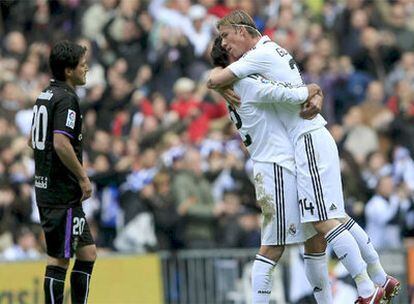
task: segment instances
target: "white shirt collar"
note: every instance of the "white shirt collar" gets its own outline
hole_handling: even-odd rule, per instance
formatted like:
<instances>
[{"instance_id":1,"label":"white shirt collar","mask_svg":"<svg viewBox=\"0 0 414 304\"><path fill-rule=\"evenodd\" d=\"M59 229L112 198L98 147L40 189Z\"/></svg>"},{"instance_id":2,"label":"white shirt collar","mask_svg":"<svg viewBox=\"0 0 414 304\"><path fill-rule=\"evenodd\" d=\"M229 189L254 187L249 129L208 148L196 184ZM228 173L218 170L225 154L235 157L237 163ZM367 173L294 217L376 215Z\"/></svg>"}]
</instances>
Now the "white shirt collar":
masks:
<instances>
[{"instance_id":1,"label":"white shirt collar","mask_svg":"<svg viewBox=\"0 0 414 304\"><path fill-rule=\"evenodd\" d=\"M269 41L271 41L271 40L267 35L263 35L265 36L262 36L258 42L256 43L255 47L261 46L262 45Z\"/></svg>"}]
</instances>

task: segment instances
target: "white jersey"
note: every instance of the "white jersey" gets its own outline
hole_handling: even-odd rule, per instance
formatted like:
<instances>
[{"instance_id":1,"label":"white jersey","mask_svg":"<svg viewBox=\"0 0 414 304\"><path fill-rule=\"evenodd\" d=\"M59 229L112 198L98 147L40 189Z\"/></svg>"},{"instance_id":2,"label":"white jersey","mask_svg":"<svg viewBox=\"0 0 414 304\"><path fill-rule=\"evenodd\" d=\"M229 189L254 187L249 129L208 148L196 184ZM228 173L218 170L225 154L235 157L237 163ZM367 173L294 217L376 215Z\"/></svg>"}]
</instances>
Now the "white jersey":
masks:
<instances>
[{"instance_id":1,"label":"white jersey","mask_svg":"<svg viewBox=\"0 0 414 304\"><path fill-rule=\"evenodd\" d=\"M294 149L285 128L279 118L276 108L281 103L285 103L293 105L302 103L308 98L308 90L306 86L299 86L297 87L287 86L283 83L274 83L258 75L251 75L234 83L234 91L241 98L241 103L240 107L229 106L230 116L237 128L253 160L259 162L268 162L275 163L295 173Z\"/></svg>"},{"instance_id":2,"label":"white jersey","mask_svg":"<svg viewBox=\"0 0 414 304\"><path fill-rule=\"evenodd\" d=\"M228 66L237 78L241 79L253 74L259 74L274 81L283 82L293 85L303 85L303 81L295 61L289 53L276 43L271 40L268 36L263 36L254 47L243 55L240 59ZM295 144L300 135L324 126L326 123L325 119L319 114L312 120L308 120L302 119L299 115L301 108L300 104L285 103L287 104L278 104L277 110L280 120L285 128L291 141Z\"/></svg>"}]
</instances>

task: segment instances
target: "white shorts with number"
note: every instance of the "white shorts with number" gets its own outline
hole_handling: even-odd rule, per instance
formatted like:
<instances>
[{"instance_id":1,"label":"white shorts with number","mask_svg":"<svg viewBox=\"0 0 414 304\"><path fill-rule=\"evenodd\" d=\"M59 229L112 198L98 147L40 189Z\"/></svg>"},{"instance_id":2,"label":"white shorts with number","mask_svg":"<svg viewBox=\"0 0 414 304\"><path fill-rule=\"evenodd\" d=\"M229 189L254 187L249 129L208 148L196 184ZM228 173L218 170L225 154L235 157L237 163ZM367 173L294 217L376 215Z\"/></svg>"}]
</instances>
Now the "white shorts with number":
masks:
<instances>
[{"instance_id":1,"label":"white shorts with number","mask_svg":"<svg viewBox=\"0 0 414 304\"><path fill-rule=\"evenodd\" d=\"M317 233L309 222L302 225L299 213L296 178L290 171L274 163L254 162L254 181L257 201L262 210L262 228L261 245L283 245L303 242Z\"/></svg>"},{"instance_id":2,"label":"white shorts with number","mask_svg":"<svg viewBox=\"0 0 414 304\"><path fill-rule=\"evenodd\" d=\"M340 171L340 165L337 147L335 142L328 130L324 127L305 134L300 137L297 142L295 148L295 159L297 170L297 175L298 191L301 219L303 223L318 221L323 221L329 219L345 217L344 204Z\"/></svg>"}]
</instances>

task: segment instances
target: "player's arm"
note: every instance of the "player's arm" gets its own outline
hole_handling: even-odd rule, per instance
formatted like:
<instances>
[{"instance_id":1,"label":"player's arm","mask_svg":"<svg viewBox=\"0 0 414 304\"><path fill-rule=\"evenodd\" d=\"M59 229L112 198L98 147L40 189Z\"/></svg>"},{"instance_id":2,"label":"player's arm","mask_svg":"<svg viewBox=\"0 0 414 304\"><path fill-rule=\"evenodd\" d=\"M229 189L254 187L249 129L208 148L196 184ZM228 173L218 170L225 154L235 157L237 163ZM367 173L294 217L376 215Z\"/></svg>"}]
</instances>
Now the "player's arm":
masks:
<instances>
[{"instance_id":1,"label":"player's arm","mask_svg":"<svg viewBox=\"0 0 414 304\"><path fill-rule=\"evenodd\" d=\"M228 86L237 80L244 78L252 74L264 74L266 71L271 69L271 62L269 59L269 55L267 50L255 50L254 52L250 52L236 61L232 63L224 69L219 67L213 69L210 74L207 82L207 86L211 89L222 88Z\"/></svg>"},{"instance_id":2,"label":"player's arm","mask_svg":"<svg viewBox=\"0 0 414 304\"><path fill-rule=\"evenodd\" d=\"M81 118L78 117L77 110L78 107L76 99L67 96L55 103L53 131L53 145L58 156L66 167L75 175L78 180L79 185L82 191L82 201L90 197L92 193L92 187L89 179L82 165L76 156L76 154L70 140L72 139L77 140L78 135L75 131L76 122Z\"/></svg>"},{"instance_id":3,"label":"player's arm","mask_svg":"<svg viewBox=\"0 0 414 304\"><path fill-rule=\"evenodd\" d=\"M32 138L33 128L35 115L33 114L32 120L31 127L28 139L27 140L27 144L31 149L35 149L33 147Z\"/></svg>"},{"instance_id":4,"label":"player's arm","mask_svg":"<svg viewBox=\"0 0 414 304\"><path fill-rule=\"evenodd\" d=\"M269 81L263 82L259 80L260 85L258 85L258 100L260 101L279 102L295 104L302 104L322 90L320 88L317 84L312 84L300 86L293 86L283 82L273 82Z\"/></svg>"},{"instance_id":5,"label":"player's arm","mask_svg":"<svg viewBox=\"0 0 414 304\"><path fill-rule=\"evenodd\" d=\"M300 116L305 119L312 119L323 110L322 109L324 99L324 95L322 90L319 90L316 94L312 96L310 95L307 100L302 106L302 109L300 113Z\"/></svg>"},{"instance_id":6,"label":"player's arm","mask_svg":"<svg viewBox=\"0 0 414 304\"><path fill-rule=\"evenodd\" d=\"M31 148L33 149L32 142L32 137L30 133L29 136L27 140L27 145Z\"/></svg>"},{"instance_id":7,"label":"player's arm","mask_svg":"<svg viewBox=\"0 0 414 304\"><path fill-rule=\"evenodd\" d=\"M237 80L237 78L233 72L227 67L225 68L217 67L213 69L212 69L210 73L209 77L207 81L207 87L210 89L218 89L227 87Z\"/></svg>"},{"instance_id":8,"label":"player's arm","mask_svg":"<svg viewBox=\"0 0 414 304\"><path fill-rule=\"evenodd\" d=\"M68 136L64 134L55 132L53 136L53 145L56 152L58 156L62 162L76 177L82 190L83 195L81 200L84 200L90 197L92 193L92 189L90 181L82 165L77 158L75 152Z\"/></svg>"}]
</instances>

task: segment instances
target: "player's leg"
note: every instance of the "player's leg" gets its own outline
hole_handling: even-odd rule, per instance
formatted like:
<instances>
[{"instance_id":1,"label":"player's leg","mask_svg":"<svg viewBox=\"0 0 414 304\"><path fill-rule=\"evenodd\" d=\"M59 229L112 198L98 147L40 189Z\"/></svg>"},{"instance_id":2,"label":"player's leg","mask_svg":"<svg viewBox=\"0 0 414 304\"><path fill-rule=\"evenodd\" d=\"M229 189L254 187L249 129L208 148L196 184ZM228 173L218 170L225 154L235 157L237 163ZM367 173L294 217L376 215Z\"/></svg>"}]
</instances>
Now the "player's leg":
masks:
<instances>
[{"instance_id":1,"label":"player's leg","mask_svg":"<svg viewBox=\"0 0 414 304\"><path fill-rule=\"evenodd\" d=\"M87 303L87 298L88 300L90 282L96 256L96 249L95 245L89 245L81 248L77 251L76 255L76 259L70 275L71 289L71 293L72 303Z\"/></svg>"},{"instance_id":2,"label":"player's leg","mask_svg":"<svg viewBox=\"0 0 414 304\"><path fill-rule=\"evenodd\" d=\"M261 242L261 246L258 253L255 258L252 269L251 279L252 283L252 303L269 303L272 286L272 274L277 262L280 258L284 250L285 240L281 230L282 226L280 222L281 212L280 207L280 197L275 194L276 190L280 183L278 183L279 177L274 175L273 163L264 163L254 162L254 180L257 203L261 207L262 213Z\"/></svg>"},{"instance_id":3,"label":"player's leg","mask_svg":"<svg viewBox=\"0 0 414 304\"><path fill-rule=\"evenodd\" d=\"M42 227L44 232L48 257L44 280L44 289L45 303L57 303L55 304L63 303L64 292L64 288L66 273L71 255L71 213L65 209L56 209L40 207L39 211Z\"/></svg>"},{"instance_id":4,"label":"player's leg","mask_svg":"<svg viewBox=\"0 0 414 304\"><path fill-rule=\"evenodd\" d=\"M367 264L368 273L374 282L376 284L380 286L384 285L387 279L386 276L387 276L380 262L378 253L377 253L370 240L370 239L364 230L351 218L348 216L344 219L340 219L347 229L353 236L357 242L361 252L362 257Z\"/></svg>"},{"instance_id":5,"label":"player's leg","mask_svg":"<svg viewBox=\"0 0 414 304\"><path fill-rule=\"evenodd\" d=\"M326 240L342 263L348 271L354 280L357 286L358 293L361 297L366 298L373 294L375 291L375 286L367 274L366 264L363 260L356 241L341 223L335 219L329 219L324 221L314 222L314 226L317 231L325 236Z\"/></svg>"},{"instance_id":6,"label":"player's leg","mask_svg":"<svg viewBox=\"0 0 414 304\"><path fill-rule=\"evenodd\" d=\"M329 278L327 258L325 253L327 244L323 234L318 234L313 237L307 240L304 245L305 250L304 257L305 273L309 282L313 289L313 293L316 300L318 304L329 304L333 303L331 286Z\"/></svg>"},{"instance_id":7,"label":"player's leg","mask_svg":"<svg viewBox=\"0 0 414 304\"><path fill-rule=\"evenodd\" d=\"M361 252L362 257L367 264L367 268L368 274L372 280L376 285L384 287L386 295L386 297L388 300L398 294L401 287L401 285L399 281L391 276L387 275L382 266L377 252L372 244L369 237L363 229L351 218L347 214L346 218L340 220L345 226L355 239Z\"/></svg>"},{"instance_id":8,"label":"player's leg","mask_svg":"<svg viewBox=\"0 0 414 304\"><path fill-rule=\"evenodd\" d=\"M300 138L295 148L295 158L297 166L298 186L301 214L303 222L312 222L316 230L325 236L326 240L352 277L357 285L358 294L364 299L373 296L379 299L375 303L379 301L383 294L383 290L376 290L375 286L367 274L366 264L362 258L357 242L343 224L337 219L346 217L344 206L338 154L336 145L332 137L324 127L304 135Z\"/></svg>"},{"instance_id":9,"label":"player's leg","mask_svg":"<svg viewBox=\"0 0 414 304\"><path fill-rule=\"evenodd\" d=\"M306 231L300 221L299 211L298 207L296 176L288 170L273 163L254 163L254 180L255 184L257 201L261 208L263 217L261 247L253 265L252 275L253 293L253 303L268 303L270 299L270 293L272 285L272 271L275 267L284 250L284 245L291 244L301 243L315 234L315 230Z\"/></svg>"},{"instance_id":10,"label":"player's leg","mask_svg":"<svg viewBox=\"0 0 414 304\"><path fill-rule=\"evenodd\" d=\"M284 246L261 245L259 252L256 256L253 264L252 271L252 303L256 304L260 304L269 303L273 283L272 279L272 275L273 271L276 266L277 262L282 255L284 250Z\"/></svg>"},{"instance_id":11,"label":"player's leg","mask_svg":"<svg viewBox=\"0 0 414 304\"><path fill-rule=\"evenodd\" d=\"M90 232L88 224L86 221L85 216L81 207L74 209L74 211L78 219L76 222L80 224L74 226L74 233L77 240L76 259L70 275L71 289L71 299L73 304L87 303L89 293L89 289L94 263L97 256L96 247Z\"/></svg>"},{"instance_id":12,"label":"player's leg","mask_svg":"<svg viewBox=\"0 0 414 304\"><path fill-rule=\"evenodd\" d=\"M59 304L63 303L65 279L67 270L69 263L69 259L60 259L48 256L43 286L44 288L45 303L47 304L54 303Z\"/></svg>"}]
</instances>

